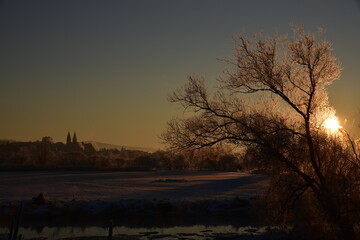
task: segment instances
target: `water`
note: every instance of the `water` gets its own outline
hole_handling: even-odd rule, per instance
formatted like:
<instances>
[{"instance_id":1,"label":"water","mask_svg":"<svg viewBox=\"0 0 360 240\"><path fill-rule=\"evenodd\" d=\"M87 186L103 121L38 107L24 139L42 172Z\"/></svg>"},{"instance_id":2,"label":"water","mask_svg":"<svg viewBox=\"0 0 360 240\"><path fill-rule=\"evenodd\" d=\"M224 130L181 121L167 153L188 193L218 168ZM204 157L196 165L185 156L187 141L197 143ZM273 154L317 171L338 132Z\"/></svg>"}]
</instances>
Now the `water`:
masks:
<instances>
[{"instance_id":1,"label":"water","mask_svg":"<svg viewBox=\"0 0 360 240\"><path fill-rule=\"evenodd\" d=\"M195 225L191 226L178 226L163 228L133 228L122 226L115 226L113 229L113 238L122 236L131 237L131 236L135 239L180 239L182 238L198 240L205 239L212 239L216 237L223 236L257 235L263 234L266 231L264 227L258 227L256 228L248 226L244 227L235 227L231 225L216 226ZM65 227L46 227L29 227L25 228L23 227L19 229L19 234L25 235L25 239L40 238L55 239L53 240L59 239L81 237L89 237L102 236L105 240L108 235L108 228L96 226L76 227L69 226ZM0 232L4 239L9 231L7 228L1 227Z\"/></svg>"}]
</instances>

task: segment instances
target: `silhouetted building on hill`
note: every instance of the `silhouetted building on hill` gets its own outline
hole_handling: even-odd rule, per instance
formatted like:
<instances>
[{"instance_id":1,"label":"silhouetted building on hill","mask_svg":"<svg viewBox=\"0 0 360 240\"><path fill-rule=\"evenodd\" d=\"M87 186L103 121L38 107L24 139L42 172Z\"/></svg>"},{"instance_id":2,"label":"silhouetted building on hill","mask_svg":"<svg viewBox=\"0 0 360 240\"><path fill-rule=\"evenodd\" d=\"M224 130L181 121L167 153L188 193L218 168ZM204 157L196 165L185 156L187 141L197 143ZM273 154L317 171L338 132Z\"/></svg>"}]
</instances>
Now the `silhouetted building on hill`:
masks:
<instances>
[{"instance_id":1,"label":"silhouetted building on hill","mask_svg":"<svg viewBox=\"0 0 360 240\"><path fill-rule=\"evenodd\" d=\"M79 151L83 151L84 149L83 145L77 141L77 137L76 132L74 132L72 140L71 137L70 132L68 132L66 140L66 149L64 149L68 152Z\"/></svg>"},{"instance_id":2,"label":"silhouetted building on hill","mask_svg":"<svg viewBox=\"0 0 360 240\"><path fill-rule=\"evenodd\" d=\"M65 151L68 152L85 152L89 153L96 152L96 150L92 144L90 143L78 142L78 141L76 133L75 131L71 140L71 137L70 132L68 132L66 140Z\"/></svg>"},{"instance_id":3,"label":"silhouetted building on hill","mask_svg":"<svg viewBox=\"0 0 360 240\"><path fill-rule=\"evenodd\" d=\"M75 131L71 140L71 137L70 132L68 132L66 140L66 144L69 145L78 143L77 138L76 132Z\"/></svg>"},{"instance_id":4,"label":"silhouetted building on hill","mask_svg":"<svg viewBox=\"0 0 360 240\"><path fill-rule=\"evenodd\" d=\"M71 139L70 132L68 132L66 140L66 144L68 145L71 144Z\"/></svg>"},{"instance_id":5,"label":"silhouetted building on hill","mask_svg":"<svg viewBox=\"0 0 360 240\"><path fill-rule=\"evenodd\" d=\"M72 143L77 143L77 139L76 132L74 132Z\"/></svg>"}]
</instances>

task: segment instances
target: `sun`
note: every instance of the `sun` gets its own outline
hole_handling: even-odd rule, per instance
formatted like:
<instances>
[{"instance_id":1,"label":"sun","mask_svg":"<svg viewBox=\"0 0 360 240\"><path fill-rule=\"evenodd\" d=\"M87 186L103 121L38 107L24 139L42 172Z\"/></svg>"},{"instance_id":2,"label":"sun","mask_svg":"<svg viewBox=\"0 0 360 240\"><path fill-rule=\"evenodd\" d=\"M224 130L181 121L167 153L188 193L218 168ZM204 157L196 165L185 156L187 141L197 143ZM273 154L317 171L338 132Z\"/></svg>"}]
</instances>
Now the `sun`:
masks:
<instances>
[{"instance_id":1,"label":"sun","mask_svg":"<svg viewBox=\"0 0 360 240\"><path fill-rule=\"evenodd\" d=\"M338 119L334 114L333 116L331 116L324 121L323 126L324 127L330 131L332 133L336 133L343 127L341 126L340 125Z\"/></svg>"}]
</instances>

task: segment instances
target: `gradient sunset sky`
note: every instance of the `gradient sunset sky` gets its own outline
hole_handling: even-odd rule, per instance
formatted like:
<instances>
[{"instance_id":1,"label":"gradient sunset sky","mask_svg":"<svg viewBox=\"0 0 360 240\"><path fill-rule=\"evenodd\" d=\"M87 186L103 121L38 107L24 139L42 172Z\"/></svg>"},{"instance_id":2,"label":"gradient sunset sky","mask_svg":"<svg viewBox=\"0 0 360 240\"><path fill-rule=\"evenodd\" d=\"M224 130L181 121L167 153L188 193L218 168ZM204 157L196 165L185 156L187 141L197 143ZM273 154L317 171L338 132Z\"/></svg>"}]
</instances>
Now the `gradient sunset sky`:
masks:
<instances>
[{"instance_id":1,"label":"gradient sunset sky","mask_svg":"<svg viewBox=\"0 0 360 240\"><path fill-rule=\"evenodd\" d=\"M202 75L212 82L226 66L215 58L231 57L233 47L231 41L232 35L244 30L250 35L261 30L267 33L277 30L281 33L292 32L288 23L303 24L307 30L314 31L318 25L327 29L325 38L333 43L334 53L343 64L342 78L329 87L331 105L336 108L339 119L356 137L360 137L358 125L360 121L360 2L355 0L237 0L214 1L210 0L149 0L109 1L77 0L31 0L13 1L0 1L0 139L27 141L39 140L44 136L51 136L56 141L64 141L68 131L76 131L80 141L91 140L122 145L161 148L158 136L164 131L167 121L175 115L182 115L182 110L177 106L167 102L167 94L187 83L187 75L192 74Z\"/></svg>"}]
</instances>

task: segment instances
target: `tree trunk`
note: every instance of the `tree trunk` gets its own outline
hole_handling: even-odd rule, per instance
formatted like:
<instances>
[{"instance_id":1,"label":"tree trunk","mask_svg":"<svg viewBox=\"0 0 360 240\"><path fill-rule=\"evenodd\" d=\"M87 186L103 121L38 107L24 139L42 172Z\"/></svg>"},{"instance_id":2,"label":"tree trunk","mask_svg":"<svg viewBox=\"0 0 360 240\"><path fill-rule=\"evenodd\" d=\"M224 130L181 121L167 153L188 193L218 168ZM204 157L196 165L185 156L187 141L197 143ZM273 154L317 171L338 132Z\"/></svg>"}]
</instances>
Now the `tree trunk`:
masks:
<instances>
[{"instance_id":1,"label":"tree trunk","mask_svg":"<svg viewBox=\"0 0 360 240\"><path fill-rule=\"evenodd\" d=\"M341 211L337 204L335 204L329 194L328 197L324 197L325 201L326 202L322 201L323 208L329 219L334 226L338 227L336 233L339 239L348 240L355 240L356 238L354 229L353 224L344 217L341 215Z\"/></svg>"}]
</instances>

